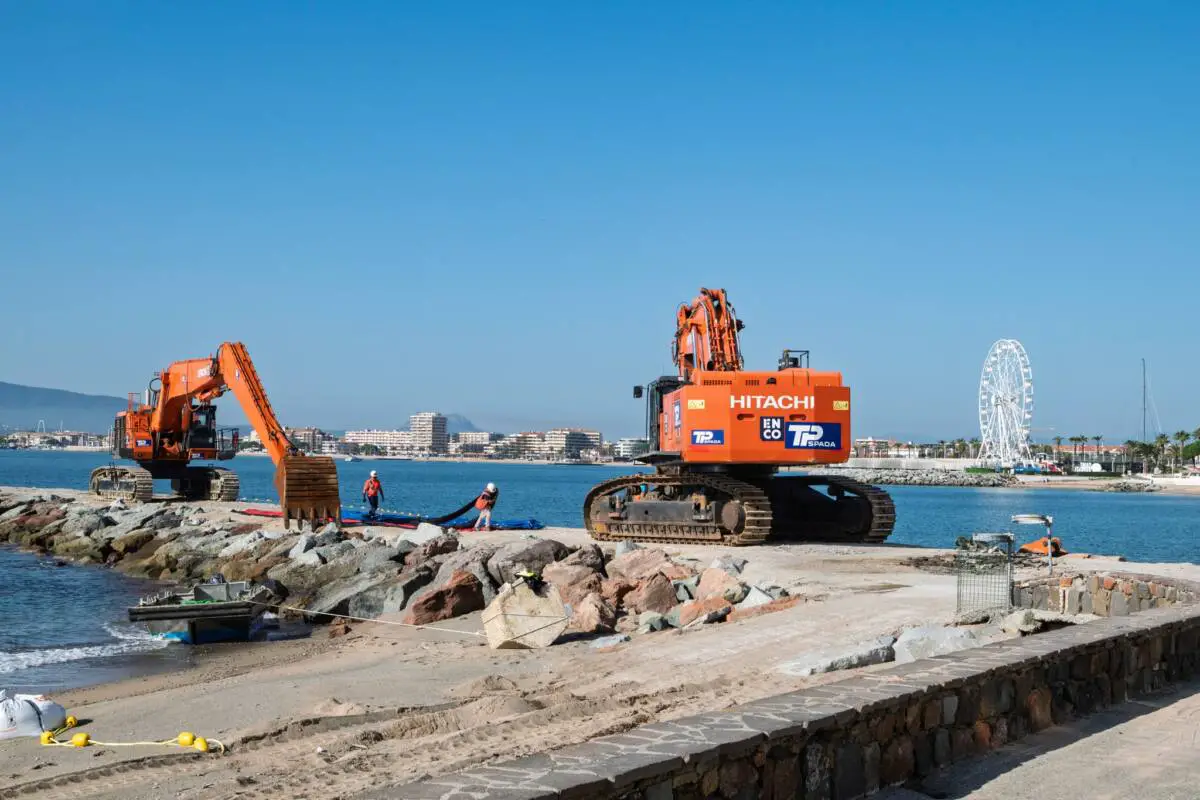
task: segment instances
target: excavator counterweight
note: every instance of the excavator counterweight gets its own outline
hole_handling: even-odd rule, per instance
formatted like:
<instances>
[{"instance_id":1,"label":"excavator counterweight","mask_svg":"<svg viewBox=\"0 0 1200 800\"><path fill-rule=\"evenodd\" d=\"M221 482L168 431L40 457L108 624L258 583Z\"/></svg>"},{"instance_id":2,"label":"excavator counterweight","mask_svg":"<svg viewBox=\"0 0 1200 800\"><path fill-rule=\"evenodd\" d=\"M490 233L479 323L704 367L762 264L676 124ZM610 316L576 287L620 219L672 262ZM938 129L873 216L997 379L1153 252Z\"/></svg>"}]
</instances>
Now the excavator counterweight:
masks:
<instances>
[{"instance_id":1,"label":"excavator counterweight","mask_svg":"<svg viewBox=\"0 0 1200 800\"><path fill-rule=\"evenodd\" d=\"M839 373L809 369L807 351L785 350L776 371L745 371L738 336L743 327L722 289L701 289L697 298L679 308L672 350L678 374L661 377L644 387L635 387L635 397L647 396L647 428L651 451L639 460L654 466L653 472L615 478L594 486L583 506L584 524L594 539L750 545L780 539L874 544L888 539L895 522L895 508L887 492L845 477L782 471L846 462L850 451L850 391Z\"/></svg>"},{"instance_id":2,"label":"excavator counterweight","mask_svg":"<svg viewBox=\"0 0 1200 800\"><path fill-rule=\"evenodd\" d=\"M328 519L340 524L341 515L337 473L333 458L305 455L291 440L276 417L244 345L225 342L213 357L175 362L154 377L142 396L130 395L126 410L117 414L112 431L112 452L116 458L134 461L138 466L108 465L92 471L90 492L103 497L139 501L152 500L154 479L170 479L174 492L190 500L236 501L241 487L236 473L219 467L193 465L194 460L231 460L239 450L237 430L217 428L214 399L231 390L276 466L275 486L280 497L286 528L292 519L314 523Z\"/></svg>"}]
</instances>

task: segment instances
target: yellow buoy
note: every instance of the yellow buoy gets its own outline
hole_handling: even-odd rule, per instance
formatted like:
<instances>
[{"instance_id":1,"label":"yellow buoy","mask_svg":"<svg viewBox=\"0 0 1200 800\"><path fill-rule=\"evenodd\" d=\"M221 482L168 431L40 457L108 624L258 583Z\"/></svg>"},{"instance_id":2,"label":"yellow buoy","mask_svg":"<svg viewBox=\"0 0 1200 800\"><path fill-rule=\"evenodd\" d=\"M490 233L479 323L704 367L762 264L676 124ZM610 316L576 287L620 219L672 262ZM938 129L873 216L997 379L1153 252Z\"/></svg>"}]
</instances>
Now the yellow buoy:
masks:
<instances>
[{"instance_id":1,"label":"yellow buoy","mask_svg":"<svg viewBox=\"0 0 1200 800\"><path fill-rule=\"evenodd\" d=\"M201 752L208 752L208 743L206 739L202 737L197 737L192 746L197 750Z\"/></svg>"},{"instance_id":2,"label":"yellow buoy","mask_svg":"<svg viewBox=\"0 0 1200 800\"><path fill-rule=\"evenodd\" d=\"M90 742L89 734L85 732L80 732L73 735L71 739L71 744L76 747L86 747Z\"/></svg>"},{"instance_id":3,"label":"yellow buoy","mask_svg":"<svg viewBox=\"0 0 1200 800\"><path fill-rule=\"evenodd\" d=\"M196 739L195 735L190 732L182 732L177 736L177 741L180 746L187 747L191 747Z\"/></svg>"},{"instance_id":4,"label":"yellow buoy","mask_svg":"<svg viewBox=\"0 0 1200 800\"><path fill-rule=\"evenodd\" d=\"M43 731L40 736L40 740L41 744L45 745L49 745L55 743L53 732L49 731Z\"/></svg>"},{"instance_id":5,"label":"yellow buoy","mask_svg":"<svg viewBox=\"0 0 1200 800\"><path fill-rule=\"evenodd\" d=\"M65 727L70 728L75 727L78 723L77 719L73 716L67 716L65 722Z\"/></svg>"}]
</instances>

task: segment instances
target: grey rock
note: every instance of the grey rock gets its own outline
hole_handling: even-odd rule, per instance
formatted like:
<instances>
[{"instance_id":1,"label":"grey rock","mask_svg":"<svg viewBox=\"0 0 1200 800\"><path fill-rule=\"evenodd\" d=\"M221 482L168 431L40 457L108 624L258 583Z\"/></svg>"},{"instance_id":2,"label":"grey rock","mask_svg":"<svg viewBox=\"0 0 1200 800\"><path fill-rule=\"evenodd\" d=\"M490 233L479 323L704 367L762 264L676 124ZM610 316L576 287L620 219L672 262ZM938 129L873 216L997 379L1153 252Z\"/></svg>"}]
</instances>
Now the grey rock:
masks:
<instances>
[{"instance_id":1,"label":"grey rock","mask_svg":"<svg viewBox=\"0 0 1200 800\"><path fill-rule=\"evenodd\" d=\"M252 549L265 539L259 531L254 531L243 535L233 537L225 547L218 553L218 557L225 558L229 558Z\"/></svg>"},{"instance_id":2,"label":"grey rock","mask_svg":"<svg viewBox=\"0 0 1200 800\"><path fill-rule=\"evenodd\" d=\"M446 530L438 526L423 522L418 524L417 529L405 529L399 537L416 545L421 545L446 534Z\"/></svg>"},{"instance_id":3,"label":"grey rock","mask_svg":"<svg viewBox=\"0 0 1200 800\"><path fill-rule=\"evenodd\" d=\"M403 609L419 589L427 585L433 576L432 570L420 568L398 576L361 576L315 602L326 607L319 609L332 613L341 613L356 617L372 619L384 613L394 613Z\"/></svg>"},{"instance_id":4,"label":"grey rock","mask_svg":"<svg viewBox=\"0 0 1200 800\"><path fill-rule=\"evenodd\" d=\"M491 575L488 565L498 549L493 545L476 545L446 555L438 567L430 585L430 589L446 585L456 571L465 571L475 576L481 585L485 604L490 604L497 594L498 584Z\"/></svg>"},{"instance_id":5,"label":"grey rock","mask_svg":"<svg viewBox=\"0 0 1200 800\"><path fill-rule=\"evenodd\" d=\"M601 637L594 640L590 643L590 647L594 649L606 648L630 641L631 637L627 634L617 634L609 636Z\"/></svg>"},{"instance_id":6,"label":"grey rock","mask_svg":"<svg viewBox=\"0 0 1200 800\"><path fill-rule=\"evenodd\" d=\"M641 614L638 620L640 632L660 631L670 626L666 616L652 611L646 611Z\"/></svg>"},{"instance_id":7,"label":"grey rock","mask_svg":"<svg viewBox=\"0 0 1200 800\"><path fill-rule=\"evenodd\" d=\"M1128 599L1124 593L1118 590L1112 592L1110 601L1109 616L1124 616L1129 614L1129 606Z\"/></svg>"},{"instance_id":8,"label":"grey rock","mask_svg":"<svg viewBox=\"0 0 1200 800\"><path fill-rule=\"evenodd\" d=\"M619 557L635 550L640 549L640 545L631 540L623 540L618 542L615 548L615 553L614 557Z\"/></svg>"},{"instance_id":9,"label":"grey rock","mask_svg":"<svg viewBox=\"0 0 1200 800\"><path fill-rule=\"evenodd\" d=\"M785 588L775 585L771 585L761 589L774 600L782 599L791 595Z\"/></svg>"},{"instance_id":10,"label":"grey rock","mask_svg":"<svg viewBox=\"0 0 1200 800\"><path fill-rule=\"evenodd\" d=\"M77 536L89 536L107 526L105 516L99 512L83 508L72 510L80 513L71 513L63 523L61 532L68 535Z\"/></svg>"},{"instance_id":11,"label":"grey rock","mask_svg":"<svg viewBox=\"0 0 1200 800\"><path fill-rule=\"evenodd\" d=\"M143 507L111 515L116 524L104 530L104 536L112 538L117 538L139 529L158 530L154 523L157 518L168 513L169 509L164 506L153 506L149 508Z\"/></svg>"},{"instance_id":12,"label":"grey rock","mask_svg":"<svg viewBox=\"0 0 1200 800\"><path fill-rule=\"evenodd\" d=\"M358 573L369 574L385 571L398 572L401 568L405 553L383 544L367 544L355 547L358 560Z\"/></svg>"},{"instance_id":13,"label":"grey rock","mask_svg":"<svg viewBox=\"0 0 1200 800\"><path fill-rule=\"evenodd\" d=\"M695 598L698 584L696 578L691 578L687 579L671 581L675 588L677 597L680 602L686 602Z\"/></svg>"},{"instance_id":14,"label":"grey rock","mask_svg":"<svg viewBox=\"0 0 1200 800\"><path fill-rule=\"evenodd\" d=\"M975 647L979 645L979 640L973 632L962 628L924 626L904 630L894 643L895 659L896 663L905 663Z\"/></svg>"},{"instance_id":15,"label":"grey rock","mask_svg":"<svg viewBox=\"0 0 1200 800\"><path fill-rule=\"evenodd\" d=\"M333 616L350 614L350 601L385 581L377 576L356 576L349 579L333 582L321 587L314 598L304 608L310 612ZM330 621L327 617L317 621L326 622ZM356 614L353 616L375 616L364 614ZM305 555L314 554L319 551L314 550Z\"/></svg>"},{"instance_id":16,"label":"grey rock","mask_svg":"<svg viewBox=\"0 0 1200 800\"><path fill-rule=\"evenodd\" d=\"M333 523L329 523L314 537L317 548L326 547L336 544L344 539L344 535L337 525Z\"/></svg>"},{"instance_id":17,"label":"grey rock","mask_svg":"<svg viewBox=\"0 0 1200 800\"><path fill-rule=\"evenodd\" d=\"M323 565L326 562L316 550L309 550L302 553L299 556L291 557L294 562L301 565L314 567Z\"/></svg>"},{"instance_id":18,"label":"grey rock","mask_svg":"<svg viewBox=\"0 0 1200 800\"><path fill-rule=\"evenodd\" d=\"M318 545L315 550L327 564L337 561L355 554L357 549L354 545L347 541L340 541L333 544L320 546L320 536L315 539Z\"/></svg>"},{"instance_id":19,"label":"grey rock","mask_svg":"<svg viewBox=\"0 0 1200 800\"><path fill-rule=\"evenodd\" d=\"M888 662L894 660L893 637L883 636L875 639L858 643L846 649L836 650L832 649L813 652L799 659L781 664L776 668L782 673L800 677Z\"/></svg>"},{"instance_id":20,"label":"grey rock","mask_svg":"<svg viewBox=\"0 0 1200 800\"><path fill-rule=\"evenodd\" d=\"M563 559L564 564L583 566L593 570L604 576L605 570L603 551L595 544L583 546Z\"/></svg>"},{"instance_id":21,"label":"grey rock","mask_svg":"<svg viewBox=\"0 0 1200 800\"><path fill-rule=\"evenodd\" d=\"M8 521L16 518L28 513L32 503L25 502L14 506L0 515L0 522Z\"/></svg>"},{"instance_id":22,"label":"grey rock","mask_svg":"<svg viewBox=\"0 0 1200 800\"><path fill-rule=\"evenodd\" d=\"M700 627L704 625L716 623L724 621L733 610L729 605L722 608L710 611L694 620L683 628L687 630Z\"/></svg>"},{"instance_id":23,"label":"grey rock","mask_svg":"<svg viewBox=\"0 0 1200 800\"><path fill-rule=\"evenodd\" d=\"M942 715L943 725L953 725L957 716L958 702L958 697L954 694L950 694L942 697Z\"/></svg>"},{"instance_id":24,"label":"grey rock","mask_svg":"<svg viewBox=\"0 0 1200 800\"><path fill-rule=\"evenodd\" d=\"M1001 630L1008 633L1032 634L1041 628L1041 623L1031 609L1024 609L1015 612L1006 617L1001 623Z\"/></svg>"},{"instance_id":25,"label":"grey rock","mask_svg":"<svg viewBox=\"0 0 1200 800\"><path fill-rule=\"evenodd\" d=\"M741 574L747 562L745 559L727 555L715 557L709 567L711 569L721 569L733 576L737 576Z\"/></svg>"},{"instance_id":26,"label":"grey rock","mask_svg":"<svg viewBox=\"0 0 1200 800\"><path fill-rule=\"evenodd\" d=\"M307 552L315 547L315 542L312 536L307 534L302 534L288 554L290 558L295 559Z\"/></svg>"},{"instance_id":27,"label":"grey rock","mask_svg":"<svg viewBox=\"0 0 1200 800\"><path fill-rule=\"evenodd\" d=\"M764 591L756 587L750 587L744 599L736 605L740 609L745 609L752 608L768 604L773 602L774 598Z\"/></svg>"},{"instance_id":28,"label":"grey rock","mask_svg":"<svg viewBox=\"0 0 1200 800\"><path fill-rule=\"evenodd\" d=\"M681 620L682 606L677 606L670 610L665 616L666 621L669 626L675 628L682 628Z\"/></svg>"},{"instance_id":29,"label":"grey rock","mask_svg":"<svg viewBox=\"0 0 1200 800\"><path fill-rule=\"evenodd\" d=\"M522 569L527 569L539 574L550 563L564 559L569 553L568 549L560 542L550 539L531 542L522 541L509 543L499 548L487 563L487 570L496 584L511 583L516 572Z\"/></svg>"}]
</instances>

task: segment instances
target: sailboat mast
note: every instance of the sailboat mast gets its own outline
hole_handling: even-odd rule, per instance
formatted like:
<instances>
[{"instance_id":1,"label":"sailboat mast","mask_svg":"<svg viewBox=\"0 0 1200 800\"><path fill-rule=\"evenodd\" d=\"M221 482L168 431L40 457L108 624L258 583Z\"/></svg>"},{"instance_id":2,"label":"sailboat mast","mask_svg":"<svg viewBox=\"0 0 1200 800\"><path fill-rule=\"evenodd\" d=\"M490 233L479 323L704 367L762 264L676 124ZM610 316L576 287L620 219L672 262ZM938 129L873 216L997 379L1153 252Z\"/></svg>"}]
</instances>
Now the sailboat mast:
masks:
<instances>
[{"instance_id":1,"label":"sailboat mast","mask_svg":"<svg viewBox=\"0 0 1200 800\"><path fill-rule=\"evenodd\" d=\"M1143 435L1142 440L1143 442L1147 441L1147 432L1146 428L1147 422L1147 401L1146 378L1146 369L1145 358L1142 359L1143 375Z\"/></svg>"}]
</instances>

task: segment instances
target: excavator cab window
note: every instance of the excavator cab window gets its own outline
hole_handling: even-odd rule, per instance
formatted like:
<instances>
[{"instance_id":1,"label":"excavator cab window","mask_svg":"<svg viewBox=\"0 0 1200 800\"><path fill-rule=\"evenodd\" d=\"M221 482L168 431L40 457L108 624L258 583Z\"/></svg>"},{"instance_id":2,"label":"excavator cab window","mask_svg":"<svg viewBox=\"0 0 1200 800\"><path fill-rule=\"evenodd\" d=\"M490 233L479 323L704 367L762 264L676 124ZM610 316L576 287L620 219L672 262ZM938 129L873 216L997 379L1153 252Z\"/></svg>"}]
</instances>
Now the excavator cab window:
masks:
<instances>
[{"instance_id":1,"label":"excavator cab window","mask_svg":"<svg viewBox=\"0 0 1200 800\"><path fill-rule=\"evenodd\" d=\"M210 406L194 409L192 413L192 424L189 430L189 447L195 449L211 449L215 447L215 408Z\"/></svg>"}]
</instances>

